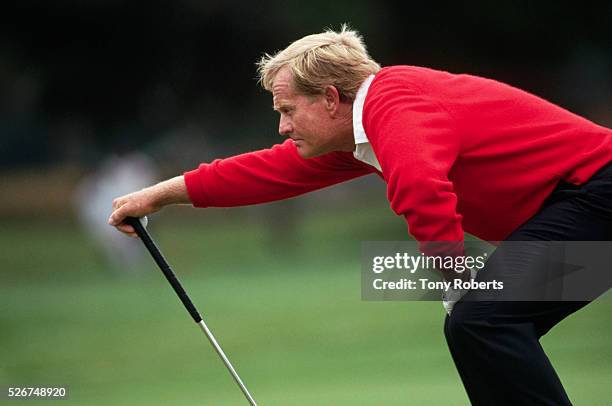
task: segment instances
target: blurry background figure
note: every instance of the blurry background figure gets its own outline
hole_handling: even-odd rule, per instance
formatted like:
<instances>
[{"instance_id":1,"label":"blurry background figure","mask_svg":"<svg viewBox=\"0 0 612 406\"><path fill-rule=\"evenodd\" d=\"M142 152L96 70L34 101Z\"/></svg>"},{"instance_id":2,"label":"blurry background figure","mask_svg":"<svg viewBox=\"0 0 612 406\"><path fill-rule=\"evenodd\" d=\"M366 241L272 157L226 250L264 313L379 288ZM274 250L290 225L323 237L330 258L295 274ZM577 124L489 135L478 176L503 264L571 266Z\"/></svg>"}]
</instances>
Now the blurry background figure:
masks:
<instances>
[{"instance_id":1,"label":"blurry background figure","mask_svg":"<svg viewBox=\"0 0 612 406\"><path fill-rule=\"evenodd\" d=\"M108 226L107 222L111 207L111 203L114 198L148 186L156 182L159 177L155 163L149 156L141 152L133 152L122 155L113 155L102 162L98 169L82 178L75 191L74 202L79 219L86 232L93 241L102 259L115 271L137 272L144 268L140 266L145 254L139 241L116 232L113 228Z\"/></svg>"}]
</instances>

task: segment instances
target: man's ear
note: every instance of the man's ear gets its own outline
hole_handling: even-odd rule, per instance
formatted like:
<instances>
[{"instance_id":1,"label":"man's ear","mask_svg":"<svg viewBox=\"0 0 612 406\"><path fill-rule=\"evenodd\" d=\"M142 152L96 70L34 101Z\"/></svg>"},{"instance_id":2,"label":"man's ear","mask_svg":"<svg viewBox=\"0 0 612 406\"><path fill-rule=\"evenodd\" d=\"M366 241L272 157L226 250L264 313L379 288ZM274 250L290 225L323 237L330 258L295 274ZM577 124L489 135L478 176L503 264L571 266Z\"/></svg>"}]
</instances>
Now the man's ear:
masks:
<instances>
[{"instance_id":1,"label":"man's ear","mask_svg":"<svg viewBox=\"0 0 612 406\"><path fill-rule=\"evenodd\" d=\"M328 111L331 114L335 115L340 105L340 95L336 87L331 85L325 86L324 94L325 106Z\"/></svg>"}]
</instances>

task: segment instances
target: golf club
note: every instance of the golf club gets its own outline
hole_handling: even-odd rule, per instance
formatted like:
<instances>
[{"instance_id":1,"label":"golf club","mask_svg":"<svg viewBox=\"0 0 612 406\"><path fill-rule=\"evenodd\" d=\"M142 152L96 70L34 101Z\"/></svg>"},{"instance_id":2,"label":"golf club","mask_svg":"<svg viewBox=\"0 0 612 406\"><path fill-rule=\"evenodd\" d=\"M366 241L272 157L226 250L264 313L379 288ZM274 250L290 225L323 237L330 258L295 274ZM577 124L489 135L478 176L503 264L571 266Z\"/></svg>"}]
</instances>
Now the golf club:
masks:
<instances>
[{"instance_id":1,"label":"golf club","mask_svg":"<svg viewBox=\"0 0 612 406\"><path fill-rule=\"evenodd\" d=\"M127 217L124 222L132 226L146 247L189 313L194 320L202 329L211 344L227 368L249 402L251 406L256 406L256 402L244 384L222 349L180 283L175 274L144 226L141 219L133 217Z\"/></svg>"}]
</instances>

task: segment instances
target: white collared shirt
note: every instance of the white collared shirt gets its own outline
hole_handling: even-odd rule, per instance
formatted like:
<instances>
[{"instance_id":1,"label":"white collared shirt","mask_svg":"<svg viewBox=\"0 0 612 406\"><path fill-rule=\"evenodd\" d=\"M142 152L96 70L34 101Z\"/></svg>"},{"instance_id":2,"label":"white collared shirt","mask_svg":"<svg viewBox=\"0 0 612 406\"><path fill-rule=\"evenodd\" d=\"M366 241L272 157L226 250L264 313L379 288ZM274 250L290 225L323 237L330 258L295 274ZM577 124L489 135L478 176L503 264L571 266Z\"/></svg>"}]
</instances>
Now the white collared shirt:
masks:
<instances>
[{"instance_id":1,"label":"white collared shirt","mask_svg":"<svg viewBox=\"0 0 612 406\"><path fill-rule=\"evenodd\" d=\"M363 126L362 117L365 99L370 85L375 76L376 75L370 75L361 85L356 95L353 105L353 129L356 148L353 154L356 159L374 167L382 172L380 164L370 144Z\"/></svg>"}]
</instances>

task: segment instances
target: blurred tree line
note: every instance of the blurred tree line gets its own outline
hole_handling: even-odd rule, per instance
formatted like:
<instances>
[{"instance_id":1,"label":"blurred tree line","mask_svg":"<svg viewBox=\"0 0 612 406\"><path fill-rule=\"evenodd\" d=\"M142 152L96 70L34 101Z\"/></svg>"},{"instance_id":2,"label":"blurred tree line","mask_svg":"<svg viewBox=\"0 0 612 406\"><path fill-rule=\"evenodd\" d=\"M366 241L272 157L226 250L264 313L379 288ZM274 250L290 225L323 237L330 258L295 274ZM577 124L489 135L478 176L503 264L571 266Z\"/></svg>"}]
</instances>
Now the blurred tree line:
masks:
<instances>
[{"instance_id":1,"label":"blurred tree line","mask_svg":"<svg viewBox=\"0 0 612 406\"><path fill-rule=\"evenodd\" d=\"M604 125L612 126L610 90L612 86L612 2L592 5L550 1L481 1L442 3L399 1L292 0L257 2L202 0L151 1L145 2L109 0L73 1L5 1L0 17L0 169L43 168L66 162L82 168L94 167L107 155L142 148L173 171L188 169L199 162L278 142L276 114L271 110L271 97L256 85L255 63L264 52L274 52L304 35L346 22L363 34L371 55L383 65L412 64L491 77L529 90Z\"/></svg>"}]
</instances>

